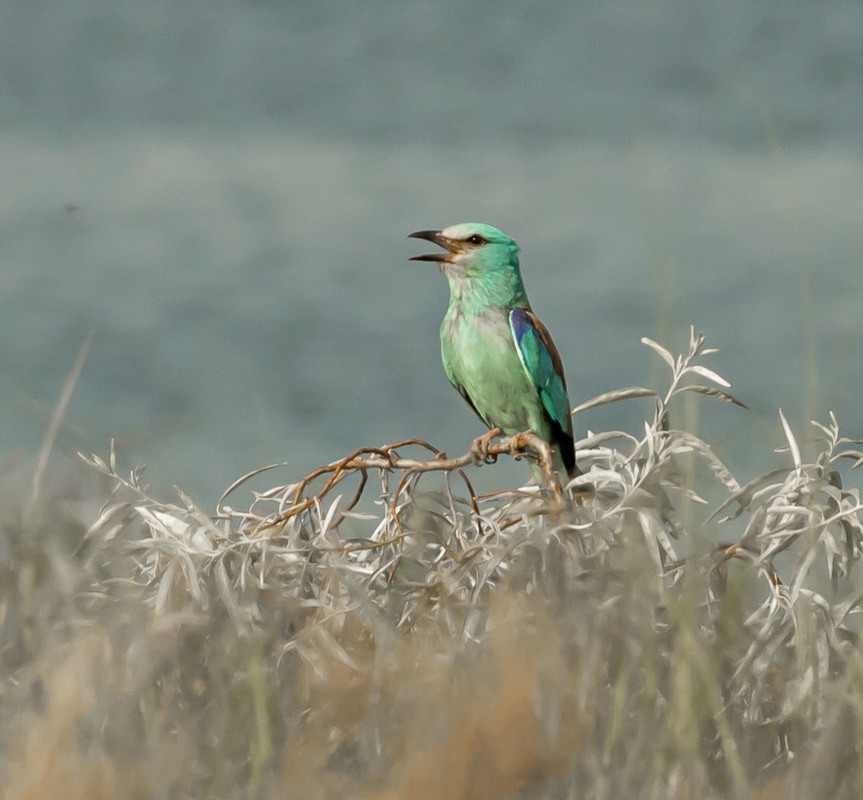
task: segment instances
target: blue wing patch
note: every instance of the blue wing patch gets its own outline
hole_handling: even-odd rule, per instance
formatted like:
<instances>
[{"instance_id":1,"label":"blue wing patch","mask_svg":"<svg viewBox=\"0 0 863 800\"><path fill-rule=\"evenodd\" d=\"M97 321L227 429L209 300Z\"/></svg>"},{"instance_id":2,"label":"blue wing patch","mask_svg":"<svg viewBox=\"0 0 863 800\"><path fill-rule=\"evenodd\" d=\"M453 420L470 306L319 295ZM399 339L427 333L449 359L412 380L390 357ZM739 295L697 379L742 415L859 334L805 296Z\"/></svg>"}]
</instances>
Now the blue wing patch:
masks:
<instances>
[{"instance_id":1,"label":"blue wing patch","mask_svg":"<svg viewBox=\"0 0 863 800\"><path fill-rule=\"evenodd\" d=\"M546 328L531 311L519 307L510 312L510 324L521 361L531 380L536 387L544 407L550 418L564 431L569 433L571 429L570 405L560 356Z\"/></svg>"}]
</instances>

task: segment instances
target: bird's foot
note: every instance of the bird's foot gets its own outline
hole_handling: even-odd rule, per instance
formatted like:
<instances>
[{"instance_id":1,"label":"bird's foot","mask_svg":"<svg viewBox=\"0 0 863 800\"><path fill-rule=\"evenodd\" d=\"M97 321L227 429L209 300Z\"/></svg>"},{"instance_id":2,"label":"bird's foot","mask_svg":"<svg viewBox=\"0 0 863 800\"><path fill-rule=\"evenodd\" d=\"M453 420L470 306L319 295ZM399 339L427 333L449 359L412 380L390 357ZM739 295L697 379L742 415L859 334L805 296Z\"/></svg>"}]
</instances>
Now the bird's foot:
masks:
<instances>
[{"instance_id":1,"label":"bird's foot","mask_svg":"<svg viewBox=\"0 0 863 800\"><path fill-rule=\"evenodd\" d=\"M494 427L486 433L476 438L472 443L470 448L470 452L475 461L479 463L486 462L492 463L497 460L497 456L488 452L493 439L501 434L502 430L498 427Z\"/></svg>"},{"instance_id":2,"label":"bird's foot","mask_svg":"<svg viewBox=\"0 0 863 800\"><path fill-rule=\"evenodd\" d=\"M536 462L531 465L539 486L549 490L554 497L560 498L563 494L558 475L554 467L552 450L550 444L539 436L532 429L510 436L509 442L510 454L517 460L523 457L530 451L535 452Z\"/></svg>"}]
</instances>

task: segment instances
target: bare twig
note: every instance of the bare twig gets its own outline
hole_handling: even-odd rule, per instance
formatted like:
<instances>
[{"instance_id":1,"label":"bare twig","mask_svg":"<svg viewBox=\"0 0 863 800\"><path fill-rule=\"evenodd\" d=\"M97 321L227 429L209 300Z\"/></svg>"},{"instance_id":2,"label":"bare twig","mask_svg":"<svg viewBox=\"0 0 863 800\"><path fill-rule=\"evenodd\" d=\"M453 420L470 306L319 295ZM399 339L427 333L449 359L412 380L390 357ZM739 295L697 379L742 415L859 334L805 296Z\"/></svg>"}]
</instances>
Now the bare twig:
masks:
<instances>
[{"instance_id":1,"label":"bare twig","mask_svg":"<svg viewBox=\"0 0 863 800\"><path fill-rule=\"evenodd\" d=\"M92 330L85 339L80 348L75 362L65 382L53 411L49 425L43 440L36 469L33 478L31 492L25 507L25 516L30 516L38 498L42 480L59 427L67 408L85 362L94 334Z\"/></svg>"}]
</instances>

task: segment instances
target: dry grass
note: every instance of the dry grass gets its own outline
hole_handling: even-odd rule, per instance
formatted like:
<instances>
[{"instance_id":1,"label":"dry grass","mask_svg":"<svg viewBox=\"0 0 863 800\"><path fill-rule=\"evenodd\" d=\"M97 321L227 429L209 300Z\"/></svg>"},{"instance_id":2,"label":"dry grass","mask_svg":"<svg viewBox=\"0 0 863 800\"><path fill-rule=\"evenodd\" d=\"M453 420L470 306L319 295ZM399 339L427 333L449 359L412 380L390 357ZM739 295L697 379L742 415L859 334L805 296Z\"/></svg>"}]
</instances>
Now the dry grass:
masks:
<instances>
[{"instance_id":1,"label":"dry grass","mask_svg":"<svg viewBox=\"0 0 863 800\"><path fill-rule=\"evenodd\" d=\"M688 353L675 358L651 341L672 375L642 433L590 433L580 441L579 498L526 488L478 497L463 470L470 457L449 463L423 442L354 453L312 477L253 493L239 511L236 498L252 483L240 480L210 515L184 499L179 506L152 498L139 473L120 476L112 460L89 459L112 493L100 511L90 510L86 496L44 481L38 515L3 518L0 610L4 800L47 797L474 798L855 798L860 795L863 730L863 667L855 624L861 593L855 571L863 538L859 489L845 485L862 458L854 442L840 438L836 421L815 428L821 439L816 457L804 462L795 436L780 415L788 446L775 470L741 486L702 440L670 425L679 396L694 393L733 401L725 381L701 363L711 352L694 332ZM598 397L598 402L652 394L638 387Z\"/></svg>"}]
</instances>

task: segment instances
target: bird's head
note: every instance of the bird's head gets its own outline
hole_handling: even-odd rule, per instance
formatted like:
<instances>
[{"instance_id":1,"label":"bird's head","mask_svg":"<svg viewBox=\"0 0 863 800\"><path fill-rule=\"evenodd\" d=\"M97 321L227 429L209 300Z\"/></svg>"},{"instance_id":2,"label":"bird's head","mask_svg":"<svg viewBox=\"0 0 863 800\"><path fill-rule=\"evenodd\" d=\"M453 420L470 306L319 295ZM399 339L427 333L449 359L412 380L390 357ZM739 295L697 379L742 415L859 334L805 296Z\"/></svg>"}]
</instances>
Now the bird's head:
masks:
<instances>
[{"instance_id":1,"label":"bird's head","mask_svg":"<svg viewBox=\"0 0 863 800\"><path fill-rule=\"evenodd\" d=\"M510 306L523 304L527 302L520 274L517 244L506 234L490 225L481 223L461 223L439 230L425 230L412 233L408 237L427 240L441 246L445 251L415 256L409 260L436 262L448 279L453 300L478 296L490 305Z\"/></svg>"}]
</instances>

